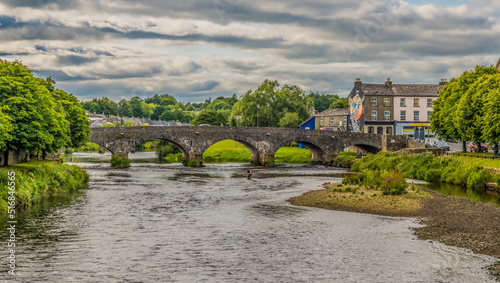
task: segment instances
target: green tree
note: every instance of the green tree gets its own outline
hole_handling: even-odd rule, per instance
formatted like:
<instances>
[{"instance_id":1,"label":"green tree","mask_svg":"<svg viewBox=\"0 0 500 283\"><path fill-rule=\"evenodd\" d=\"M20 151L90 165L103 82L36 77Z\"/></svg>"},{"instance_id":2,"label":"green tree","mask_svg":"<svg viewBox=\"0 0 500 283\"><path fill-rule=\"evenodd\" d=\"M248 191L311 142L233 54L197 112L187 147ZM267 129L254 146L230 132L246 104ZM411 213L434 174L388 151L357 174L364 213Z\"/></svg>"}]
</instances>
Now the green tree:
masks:
<instances>
[{"instance_id":1,"label":"green tree","mask_svg":"<svg viewBox=\"0 0 500 283\"><path fill-rule=\"evenodd\" d=\"M9 151L23 150L35 154L41 152L56 152L60 147L68 144L70 140L69 133L69 122L65 119L63 106L57 102L45 85L46 81L34 77L31 70L19 61L10 62L5 60L0 60L0 105L6 114L11 118L12 130L10 134L12 138L4 147L7 155Z\"/></svg>"},{"instance_id":2,"label":"green tree","mask_svg":"<svg viewBox=\"0 0 500 283\"><path fill-rule=\"evenodd\" d=\"M133 109L132 108L129 101L122 99L118 104L118 115L122 117L134 117Z\"/></svg>"},{"instance_id":3,"label":"green tree","mask_svg":"<svg viewBox=\"0 0 500 283\"><path fill-rule=\"evenodd\" d=\"M160 120L160 116L167 110L167 108L166 106L158 105L153 109L153 111L150 117L151 120L156 120L154 121Z\"/></svg>"},{"instance_id":4,"label":"green tree","mask_svg":"<svg viewBox=\"0 0 500 283\"><path fill-rule=\"evenodd\" d=\"M492 66L491 67L481 66L476 66L474 70L466 71L458 78L451 79L443 88L440 92L438 97L433 103L433 114L430 119L432 130L440 137L444 139L452 139L462 141L463 151L466 151L466 142L469 138L474 137L465 127L471 123L462 124L458 123L464 119L458 117L460 101L466 92L468 96L463 99L460 111L469 117L473 117L475 115L464 108L465 103L472 101L473 92L467 93L469 89L476 81L477 79L486 74L493 74L498 73L498 70Z\"/></svg>"},{"instance_id":5,"label":"green tree","mask_svg":"<svg viewBox=\"0 0 500 283\"><path fill-rule=\"evenodd\" d=\"M494 145L494 153L498 155L498 145L500 141L500 74L491 75L483 76L483 79L480 85L478 85L478 92L484 92L483 116L481 121L482 131L482 140Z\"/></svg>"},{"instance_id":6,"label":"green tree","mask_svg":"<svg viewBox=\"0 0 500 283\"><path fill-rule=\"evenodd\" d=\"M78 101L76 97L61 90L52 88L53 89L52 93L54 97L60 104L64 108L65 119L69 121L70 136L70 140L66 146L76 148L80 147L84 145L89 141L90 129L90 123L85 111Z\"/></svg>"},{"instance_id":7,"label":"green tree","mask_svg":"<svg viewBox=\"0 0 500 283\"><path fill-rule=\"evenodd\" d=\"M280 119L279 124L279 126L285 128L298 128L298 127L302 122L302 118L301 120L297 113L287 113Z\"/></svg>"},{"instance_id":8,"label":"green tree","mask_svg":"<svg viewBox=\"0 0 500 283\"><path fill-rule=\"evenodd\" d=\"M243 117L238 121L238 125L245 126L256 126L263 127L267 126L274 127L278 127L280 119L287 113L297 113L300 119L304 120L310 117L312 111L313 103L311 99L307 97L299 87L294 85L285 85L280 88L278 81L272 81L266 80L254 91L249 90L233 107L229 120L238 115Z\"/></svg>"},{"instance_id":9,"label":"green tree","mask_svg":"<svg viewBox=\"0 0 500 283\"><path fill-rule=\"evenodd\" d=\"M0 150L4 150L6 145L6 142L11 140L12 139L12 135L10 135L10 133L13 129L13 127L11 123L11 117L6 114L2 112L2 108L6 109L9 107L5 106L0 108Z\"/></svg>"},{"instance_id":10,"label":"green tree","mask_svg":"<svg viewBox=\"0 0 500 283\"><path fill-rule=\"evenodd\" d=\"M195 119L191 121L192 126L197 126L201 124L208 124L214 126L220 126L221 124L225 125L227 123L227 119L219 112L218 112L211 110L202 110L195 118Z\"/></svg>"}]
</instances>

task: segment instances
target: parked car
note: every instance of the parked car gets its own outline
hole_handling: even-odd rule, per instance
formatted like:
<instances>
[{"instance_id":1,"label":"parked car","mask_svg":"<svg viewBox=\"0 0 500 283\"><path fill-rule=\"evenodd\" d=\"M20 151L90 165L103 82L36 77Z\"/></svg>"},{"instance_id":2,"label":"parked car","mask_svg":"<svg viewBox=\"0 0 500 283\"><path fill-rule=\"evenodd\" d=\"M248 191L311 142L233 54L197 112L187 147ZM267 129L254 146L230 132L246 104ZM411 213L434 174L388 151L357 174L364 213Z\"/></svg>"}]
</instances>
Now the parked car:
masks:
<instances>
[{"instance_id":1,"label":"parked car","mask_svg":"<svg viewBox=\"0 0 500 283\"><path fill-rule=\"evenodd\" d=\"M482 143L480 144L480 148L479 152L488 152L488 146L486 144ZM474 143L470 143L469 146L471 152L475 152L476 150L476 144Z\"/></svg>"},{"instance_id":2,"label":"parked car","mask_svg":"<svg viewBox=\"0 0 500 283\"><path fill-rule=\"evenodd\" d=\"M438 141L432 146L435 147L439 148L443 148L447 151L451 150L450 149L450 147L448 143L444 141Z\"/></svg>"},{"instance_id":3,"label":"parked car","mask_svg":"<svg viewBox=\"0 0 500 283\"><path fill-rule=\"evenodd\" d=\"M437 138L426 138L425 140L425 144L430 145L428 146L433 146L440 140Z\"/></svg>"},{"instance_id":4,"label":"parked car","mask_svg":"<svg viewBox=\"0 0 500 283\"><path fill-rule=\"evenodd\" d=\"M209 127L212 125L206 124L201 124L197 126L201 127Z\"/></svg>"}]
</instances>

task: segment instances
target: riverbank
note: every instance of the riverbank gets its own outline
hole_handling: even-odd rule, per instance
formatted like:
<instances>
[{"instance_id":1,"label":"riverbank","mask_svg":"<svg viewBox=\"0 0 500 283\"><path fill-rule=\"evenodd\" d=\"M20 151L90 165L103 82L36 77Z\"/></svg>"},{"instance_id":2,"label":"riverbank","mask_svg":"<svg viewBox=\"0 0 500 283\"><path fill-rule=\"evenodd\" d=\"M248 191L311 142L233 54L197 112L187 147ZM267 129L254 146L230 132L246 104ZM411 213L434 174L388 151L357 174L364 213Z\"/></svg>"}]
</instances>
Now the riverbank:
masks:
<instances>
[{"instance_id":1,"label":"riverbank","mask_svg":"<svg viewBox=\"0 0 500 283\"><path fill-rule=\"evenodd\" d=\"M74 165L60 164L60 161L46 160L41 161L33 161L0 168L0 214L6 213L8 209L9 188L8 183L15 182L15 194L16 210L23 209L50 197L65 195L87 187L89 179L89 177L85 170ZM15 173L14 180L9 180L9 169Z\"/></svg>"},{"instance_id":2,"label":"riverbank","mask_svg":"<svg viewBox=\"0 0 500 283\"><path fill-rule=\"evenodd\" d=\"M325 189L309 192L289 200L293 205L316 207L328 209L400 217L416 217L420 223L425 227L415 228L416 235L423 240L439 241L445 244L469 249L475 252L500 258L500 208L490 203L482 203L463 198L443 195L421 187L417 191L409 189L409 193L405 195L391 196L383 196L378 192L379 196L366 201L371 198L365 194L363 198L360 191L355 194L339 191L342 187L345 191L345 185L339 188L337 184L325 184ZM500 282L500 263L490 267L491 274Z\"/></svg>"}]
</instances>

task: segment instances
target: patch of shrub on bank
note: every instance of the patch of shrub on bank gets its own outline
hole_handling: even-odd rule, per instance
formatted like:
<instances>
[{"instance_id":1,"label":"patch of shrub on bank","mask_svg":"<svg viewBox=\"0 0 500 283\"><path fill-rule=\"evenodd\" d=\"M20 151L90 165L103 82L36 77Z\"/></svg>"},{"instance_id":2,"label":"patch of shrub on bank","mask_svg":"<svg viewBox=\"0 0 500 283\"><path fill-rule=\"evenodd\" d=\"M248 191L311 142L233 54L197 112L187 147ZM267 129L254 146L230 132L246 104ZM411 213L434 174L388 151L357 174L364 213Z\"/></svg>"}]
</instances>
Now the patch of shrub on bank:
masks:
<instances>
[{"instance_id":1,"label":"patch of shrub on bank","mask_svg":"<svg viewBox=\"0 0 500 283\"><path fill-rule=\"evenodd\" d=\"M123 158L118 155L114 154L111 158L111 167L116 168L129 168L130 166L130 162L131 162L129 158Z\"/></svg>"},{"instance_id":2,"label":"patch of shrub on bank","mask_svg":"<svg viewBox=\"0 0 500 283\"><path fill-rule=\"evenodd\" d=\"M332 166L336 167L349 168L353 165L356 160L356 156L354 155L355 156L344 154L340 154L336 156L332 163Z\"/></svg>"},{"instance_id":3,"label":"patch of shrub on bank","mask_svg":"<svg viewBox=\"0 0 500 283\"><path fill-rule=\"evenodd\" d=\"M395 170L401 173L405 178L410 178L434 182L444 182L453 184L472 189L479 189L484 187L486 183L493 180L492 174L481 167L464 163L451 158L434 156L432 153L414 154L378 153L378 154L366 156L361 159L356 161L351 168L354 171L359 172L367 170Z\"/></svg>"},{"instance_id":4,"label":"patch of shrub on bank","mask_svg":"<svg viewBox=\"0 0 500 283\"><path fill-rule=\"evenodd\" d=\"M353 185L364 186L368 189L376 190L381 189L385 195L398 195L407 193L406 189L408 186L404 176L399 172L392 170L366 170L359 173L348 176L343 179L342 184L347 185Z\"/></svg>"},{"instance_id":5,"label":"patch of shrub on bank","mask_svg":"<svg viewBox=\"0 0 500 283\"><path fill-rule=\"evenodd\" d=\"M59 196L77 191L86 187L89 181L89 177L85 170L74 165L60 164L53 162L31 162L22 164L22 166L14 166L0 169L0 209L1 213L6 213L8 206L7 202L8 196L8 170L11 169L15 172L15 179L16 189L15 193L16 203L16 209L22 209L30 206L52 196Z\"/></svg>"}]
</instances>

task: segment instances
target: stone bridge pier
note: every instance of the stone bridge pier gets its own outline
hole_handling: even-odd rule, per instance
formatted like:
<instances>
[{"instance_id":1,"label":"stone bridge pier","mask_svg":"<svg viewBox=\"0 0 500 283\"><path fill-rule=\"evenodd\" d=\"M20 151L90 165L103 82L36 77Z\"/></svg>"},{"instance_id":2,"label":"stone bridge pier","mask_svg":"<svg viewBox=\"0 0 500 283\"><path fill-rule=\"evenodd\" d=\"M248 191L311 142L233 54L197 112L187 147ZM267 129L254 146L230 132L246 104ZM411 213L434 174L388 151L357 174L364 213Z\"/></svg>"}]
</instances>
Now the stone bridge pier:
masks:
<instances>
[{"instance_id":1,"label":"stone bridge pier","mask_svg":"<svg viewBox=\"0 0 500 283\"><path fill-rule=\"evenodd\" d=\"M350 146L356 146L368 151L373 152L384 150L389 151L398 150L406 147L406 138L401 136L393 136L357 133L310 130L275 128L216 127L172 127L150 126L145 127L92 128L90 140L95 143L122 157L128 157L128 154L135 151L136 146L142 143L159 139L168 141L176 145L183 154L184 164L188 164L191 161L196 161L203 165L203 154L211 145L224 140L234 140L244 145L251 153L251 164L256 165L270 166L274 165L274 155L282 147L291 142L298 142L304 145L312 152L312 164L330 164L339 152Z\"/></svg>"}]
</instances>

